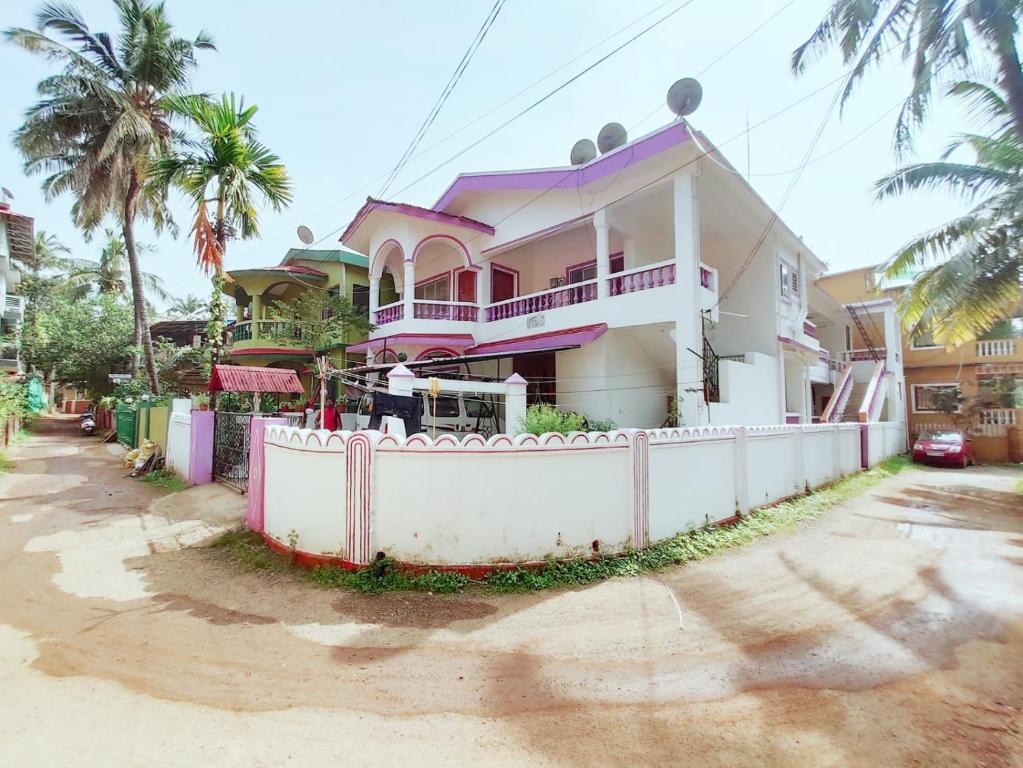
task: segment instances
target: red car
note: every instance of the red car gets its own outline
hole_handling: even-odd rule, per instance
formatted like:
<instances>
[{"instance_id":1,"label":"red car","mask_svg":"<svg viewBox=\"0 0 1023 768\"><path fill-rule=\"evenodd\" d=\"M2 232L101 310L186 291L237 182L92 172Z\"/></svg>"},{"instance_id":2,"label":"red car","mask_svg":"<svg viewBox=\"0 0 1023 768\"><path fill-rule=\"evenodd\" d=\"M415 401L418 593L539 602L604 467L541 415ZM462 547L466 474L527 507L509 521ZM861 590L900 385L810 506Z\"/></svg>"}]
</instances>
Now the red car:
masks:
<instances>
[{"instance_id":1,"label":"red car","mask_svg":"<svg viewBox=\"0 0 1023 768\"><path fill-rule=\"evenodd\" d=\"M969 465L975 465L975 458L973 441L961 432L953 430L921 431L913 446L913 461L918 462L939 464L964 468Z\"/></svg>"}]
</instances>

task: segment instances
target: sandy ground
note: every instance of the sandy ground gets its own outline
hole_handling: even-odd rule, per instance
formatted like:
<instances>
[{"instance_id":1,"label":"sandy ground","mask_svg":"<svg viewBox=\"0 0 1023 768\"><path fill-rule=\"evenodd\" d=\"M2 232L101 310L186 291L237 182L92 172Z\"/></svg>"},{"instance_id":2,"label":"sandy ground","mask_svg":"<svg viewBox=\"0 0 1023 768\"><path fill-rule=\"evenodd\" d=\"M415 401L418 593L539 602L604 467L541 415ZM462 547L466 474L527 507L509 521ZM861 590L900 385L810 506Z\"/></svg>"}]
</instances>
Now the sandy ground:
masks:
<instances>
[{"instance_id":1,"label":"sandy ground","mask_svg":"<svg viewBox=\"0 0 1023 768\"><path fill-rule=\"evenodd\" d=\"M804 528L689 567L582 589L521 596L357 595L314 587L296 578L243 573L217 551L196 545L241 515L241 497L217 486L166 496L124 476L109 447L75 435L73 422L54 421L14 453L15 465L0 484L0 766L360 765L408 763L418 765L1023 766L1023 498L1012 489L1020 473L1001 468L907 472Z\"/></svg>"}]
</instances>

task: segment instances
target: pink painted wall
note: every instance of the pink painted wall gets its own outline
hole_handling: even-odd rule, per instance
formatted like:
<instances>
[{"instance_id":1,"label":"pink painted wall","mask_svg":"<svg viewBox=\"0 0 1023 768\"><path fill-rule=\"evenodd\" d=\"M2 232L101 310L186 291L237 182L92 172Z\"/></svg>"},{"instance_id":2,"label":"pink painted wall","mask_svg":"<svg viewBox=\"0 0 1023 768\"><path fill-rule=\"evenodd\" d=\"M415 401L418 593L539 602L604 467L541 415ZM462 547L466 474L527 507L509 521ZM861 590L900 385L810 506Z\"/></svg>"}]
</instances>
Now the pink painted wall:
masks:
<instances>
[{"instance_id":1,"label":"pink painted wall","mask_svg":"<svg viewBox=\"0 0 1023 768\"><path fill-rule=\"evenodd\" d=\"M191 414L192 419L191 424L189 466L189 485L195 485L206 484L212 482L213 474L214 412L194 410Z\"/></svg>"},{"instance_id":2,"label":"pink painted wall","mask_svg":"<svg viewBox=\"0 0 1023 768\"><path fill-rule=\"evenodd\" d=\"M287 419L278 417L253 417L250 422L249 451L249 467L246 522L250 529L257 532L262 532L264 527L265 448L264 443L264 434L267 427L274 425L287 426Z\"/></svg>"}]
</instances>

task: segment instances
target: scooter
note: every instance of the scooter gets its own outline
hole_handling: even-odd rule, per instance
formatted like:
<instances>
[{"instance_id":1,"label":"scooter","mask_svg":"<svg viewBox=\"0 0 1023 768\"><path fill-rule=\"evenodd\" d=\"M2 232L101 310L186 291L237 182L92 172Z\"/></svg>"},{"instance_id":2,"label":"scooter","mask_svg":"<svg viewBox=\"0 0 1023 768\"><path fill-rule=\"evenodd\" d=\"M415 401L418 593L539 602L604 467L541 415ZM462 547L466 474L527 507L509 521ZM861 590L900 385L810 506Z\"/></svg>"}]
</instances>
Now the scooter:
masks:
<instances>
[{"instance_id":1,"label":"scooter","mask_svg":"<svg viewBox=\"0 0 1023 768\"><path fill-rule=\"evenodd\" d=\"M90 436L94 434L96 427L96 423L94 414L90 412L82 414L80 418L80 429L85 435Z\"/></svg>"}]
</instances>

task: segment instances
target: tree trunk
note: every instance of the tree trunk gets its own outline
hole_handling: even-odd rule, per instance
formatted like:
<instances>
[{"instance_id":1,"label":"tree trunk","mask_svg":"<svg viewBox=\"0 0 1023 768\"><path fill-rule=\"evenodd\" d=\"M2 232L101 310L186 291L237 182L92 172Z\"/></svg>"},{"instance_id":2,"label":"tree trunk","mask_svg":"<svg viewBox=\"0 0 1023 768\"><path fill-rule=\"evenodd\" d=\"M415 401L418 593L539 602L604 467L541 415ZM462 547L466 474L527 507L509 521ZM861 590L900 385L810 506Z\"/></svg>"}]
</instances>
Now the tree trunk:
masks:
<instances>
[{"instance_id":1,"label":"tree trunk","mask_svg":"<svg viewBox=\"0 0 1023 768\"><path fill-rule=\"evenodd\" d=\"M996 49L999 66L1001 84L1007 95L1007 100L1012 113L1014 126L1018 136L1023 138L1023 74L1014 39L1011 34L999 41Z\"/></svg>"},{"instance_id":2,"label":"tree trunk","mask_svg":"<svg viewBox=\"0 0 1023 768\"><path fill-rule=\"evenodd\" d=\"M226 233L224 221L226 202L222 192L218 197L217 212L215 225L217 245L220 254L219 263L216 267L212 280L212 292L210 306L210 319L208 327L208 333L211 350L211 362L213 366L219 363L224 337L224 321L225 309L223 289L224 285L224 272L223 267L226 248Z\"/></svg>"},{"instance_id":3,"label":"tree trunk","mask_svg":"<svg viewBox=\"0 0 1023 768\"><path fill-rule=\"evenodd\" d=\"M160 395L159 383L150 333L146 313L146 306L134 235L134 222L137 211L138 198L141 190L137 177L133 171L125 200L122 230L130 273L135 321L136 344L142 349L151 390L154 395Z\"/></svg>"}]
</instances>

